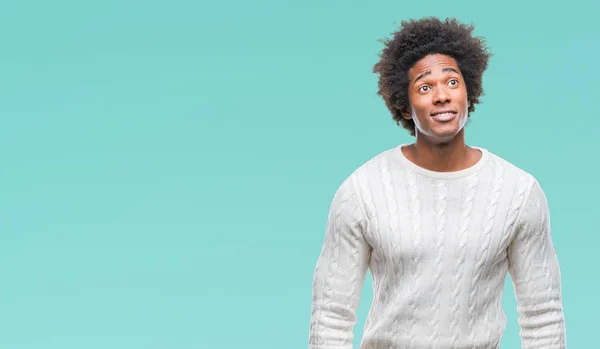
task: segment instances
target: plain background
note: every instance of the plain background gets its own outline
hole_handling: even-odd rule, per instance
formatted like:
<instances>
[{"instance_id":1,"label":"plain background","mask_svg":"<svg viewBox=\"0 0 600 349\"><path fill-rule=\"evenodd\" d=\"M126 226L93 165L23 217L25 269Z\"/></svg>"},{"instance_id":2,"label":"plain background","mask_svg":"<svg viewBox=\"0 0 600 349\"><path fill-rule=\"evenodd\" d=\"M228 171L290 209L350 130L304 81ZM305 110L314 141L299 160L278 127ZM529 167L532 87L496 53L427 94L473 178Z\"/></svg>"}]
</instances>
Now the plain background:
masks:
<instances>
[{"instance_id":1,"label":"plain background","mask_svg":"<svg viewBox=\"0 0 600 349\"><path fill-rule=\"evenodd\" d=\"M312 275L324 235L327 212L335 190L352 171L379 152L414 139L394 123L376 91L376 77L371 71L382 45L377 41L389 35L404 19L428 16L453 17L476 26L476 35L485 36L493 56L484 78L485 95L467 127L467 143L484 147L536 176L546 192L552 213L553 237L561 266L569 348L589 348L597 343L600 281L596 276L599 236L598 174L600 113L597 16L600 8L598 1L505 1L496 3L476 1L222 1L2 1L0 15L0 349L307 348ZM504 301L508 322L501 348L520 348L515 299L508 278ZM366 279L356 329L357 348L372 294L369 274Z\"/></svg>"}]
</instances>

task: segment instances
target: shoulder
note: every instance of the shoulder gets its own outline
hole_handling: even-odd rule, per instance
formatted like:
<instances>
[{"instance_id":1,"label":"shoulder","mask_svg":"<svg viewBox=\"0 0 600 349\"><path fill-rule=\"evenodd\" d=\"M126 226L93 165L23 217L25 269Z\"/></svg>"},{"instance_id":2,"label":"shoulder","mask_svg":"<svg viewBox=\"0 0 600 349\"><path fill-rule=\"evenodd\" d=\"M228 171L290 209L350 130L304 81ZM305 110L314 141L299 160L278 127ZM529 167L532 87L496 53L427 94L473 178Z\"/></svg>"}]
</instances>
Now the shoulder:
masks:
<instances>
[{"instance_id":1,"label":"shoulder","mask_svg":"<svg viewBox=\"0 0 600 349\"><path fill-rule=\"evenodd\" d=\"M396 165L394 152L400 150L396 147L392 147L381 151L359 165L343 178L336 191L334 197L334 202L346 201L349 197L357 201L363 211L367 209L363 205L368 206L371 201L370 194L376 185L377 186L382 177L382 173L386 173Z\"/></svg>"},{"instance_id":2,"label":"shoulder","mask_svg":"<svg viewBox=\"0 0 600 349\"><path fill-rule=\"evenodd\" d=\"M519 224L533 224L539 221L543 217L548 215L548 207L547 198L543 188L538 179L535 175L521 167L520 167L496 154L490 152L490 162L494 162L496 170L501 167L511 185L507 186L511 188L513 202L519 209Z\"/></svg>"},{"instance_id":3,"label":"shoulder","mask_svg":"<svg viewBox=\"0 0 600 349\"><path fill-rule=\"evenodd\" d=\"M379 152L360 165L353 171L349 174L348 178L360 183L361 182L367 182L372 179L381 178L381 171L389 171L394 166L396 166L397 158L396 152L400 151L399 145L394 147L389 148Z\"/></svg>"},{"instance_id":4,"label":"shoulder","mask_svg":"<svg viewBox=\"0 0 600 349\"><path fill-rule=\"evenodd\" d=\"M515 188L515 192L520 192L525 196L529 195L530 191L534 186L539 185L537 178L530 172L523 168L516 165L512 162L488 150L484 150L488 152L489 157L489 161L495 173L502 174L505 179L512 183Z\"/></svg>"}]
</instances>

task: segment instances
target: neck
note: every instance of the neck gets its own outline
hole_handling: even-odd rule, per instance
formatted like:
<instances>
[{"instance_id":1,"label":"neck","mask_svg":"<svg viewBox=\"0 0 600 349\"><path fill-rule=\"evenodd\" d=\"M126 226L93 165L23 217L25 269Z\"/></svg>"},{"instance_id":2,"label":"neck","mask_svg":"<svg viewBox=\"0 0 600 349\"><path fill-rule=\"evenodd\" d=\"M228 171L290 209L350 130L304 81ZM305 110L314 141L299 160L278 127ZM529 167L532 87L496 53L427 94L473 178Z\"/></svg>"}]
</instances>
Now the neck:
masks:
<instances>
[{"instance_id":1,"label":"neck","mask_svg":"<svg viewBox=\"0 0 600 349\"><path fill-rule=\"evenodd\" d=\"M405 155L407 158L418 166L432 171L443 172L449 172L462 170L471 166L478 161L479 151L472 149L466 145L464 135L464 130L462 130L456 136L449 140L434 140L417 132L416 137L416 142L410 146L406 148Z\"/></svg>"}]
</instances>

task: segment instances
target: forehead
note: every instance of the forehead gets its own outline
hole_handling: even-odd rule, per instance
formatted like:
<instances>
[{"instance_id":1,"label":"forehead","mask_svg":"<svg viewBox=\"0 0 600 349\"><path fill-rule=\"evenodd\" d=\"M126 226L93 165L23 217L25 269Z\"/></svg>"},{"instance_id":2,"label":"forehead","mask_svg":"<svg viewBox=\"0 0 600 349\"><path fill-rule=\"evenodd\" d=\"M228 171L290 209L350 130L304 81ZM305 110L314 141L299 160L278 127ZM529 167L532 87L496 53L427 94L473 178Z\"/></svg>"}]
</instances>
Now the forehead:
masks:
<instances>
[{"instance_id":1,"label":"forehead","mask_svg":"<svg viewBox=\"0 0 600 349\"><path fill-rule=\"evenodd\" d=\"M452 68L459 72L460 72L458 64L454 58L446 55L440 54L430 54L417 61L409 71L409 77L411 80L415 77L424 72L429 71L432 73L439 73L445 68Z\"/></svg>"}]
</instances>

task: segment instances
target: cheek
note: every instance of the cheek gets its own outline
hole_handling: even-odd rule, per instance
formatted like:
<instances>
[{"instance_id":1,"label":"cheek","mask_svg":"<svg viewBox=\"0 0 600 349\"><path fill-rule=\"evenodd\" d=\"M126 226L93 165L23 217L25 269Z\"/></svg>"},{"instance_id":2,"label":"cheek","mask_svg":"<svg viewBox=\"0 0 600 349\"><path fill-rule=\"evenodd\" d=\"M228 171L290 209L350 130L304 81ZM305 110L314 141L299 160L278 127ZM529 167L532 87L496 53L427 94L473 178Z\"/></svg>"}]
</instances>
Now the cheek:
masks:
<instances>
[{"instance_id":1,"label":"cheek","mask_svg":"<svg viewBox=\"0 0 600 349\"><path fill-rule=\"evenodd\" d=\"M428 106L431 104L431 100L426 97L428 96L424 96L414 95L409 100L412 107L413 111L420 115L427 110Z\"/></svg>"},{"instance_id":2,"label":"cheek","mask_svg":"<svg viewBox=\"0 0 600 349\"><path fill-rule=\"evenodd\" d=\"M465 88L461 88L463 89L458 90L456 94L456 96L457 100L458 100L465 103L465 106L468 102L468 97L467 92Z\"/></svg>"},{"instance_id":3,"label":"cheek","mask_svg":"<svg viewBox=\"0 0 600 349\"><path fill-rule=\"evenodd\" d=\"M430 110L429 106L423 105L416 105L414 109L413 116L419 118L419 119L422 123L428 121L429 117Z\"/></svg>"}]
</instances>

